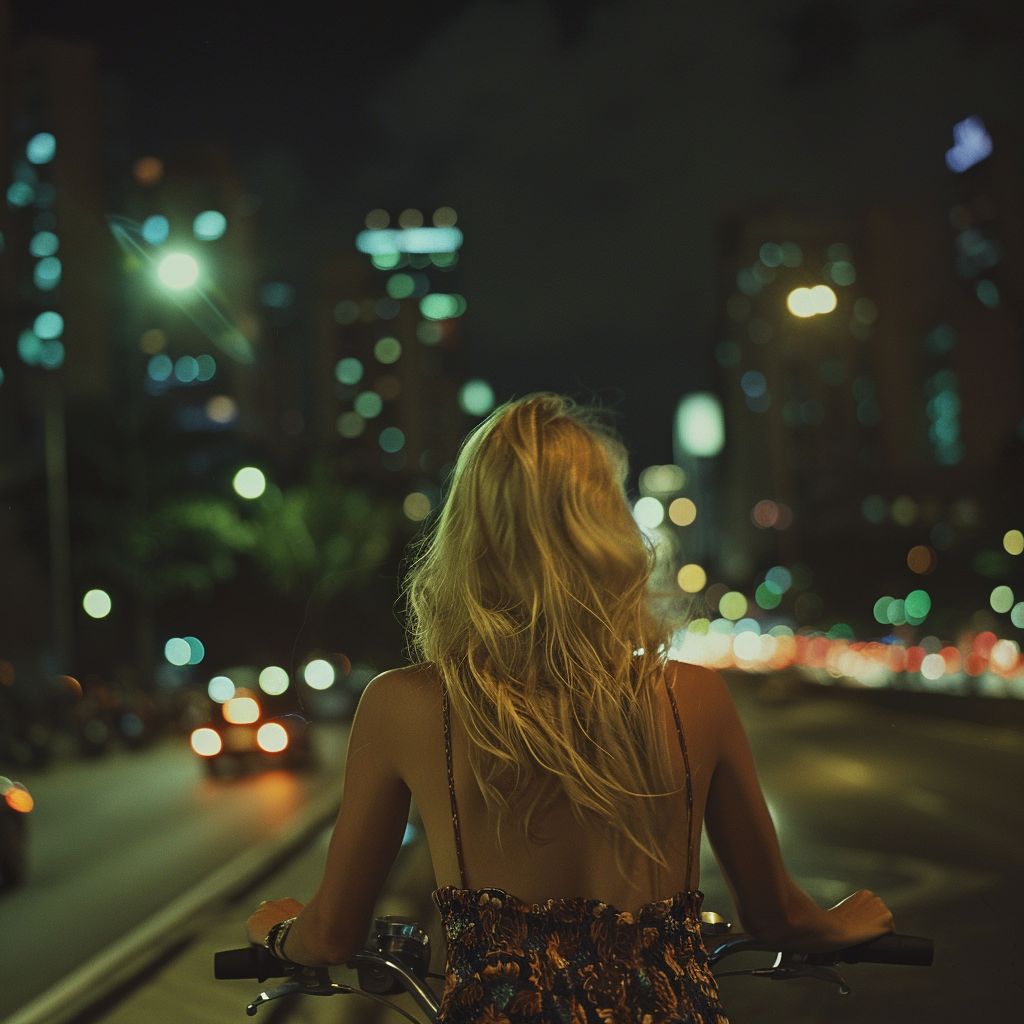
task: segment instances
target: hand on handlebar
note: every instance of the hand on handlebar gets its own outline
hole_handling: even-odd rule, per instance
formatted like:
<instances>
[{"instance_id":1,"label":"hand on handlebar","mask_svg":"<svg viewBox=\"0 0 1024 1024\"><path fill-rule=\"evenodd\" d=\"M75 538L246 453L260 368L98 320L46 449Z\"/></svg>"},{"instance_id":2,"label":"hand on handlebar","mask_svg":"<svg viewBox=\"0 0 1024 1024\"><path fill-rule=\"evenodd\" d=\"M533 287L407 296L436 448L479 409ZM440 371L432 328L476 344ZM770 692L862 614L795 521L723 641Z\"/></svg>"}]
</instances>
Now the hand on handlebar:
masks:
<instances>
[{"instance_id":1,"label":"hand on handlebar","mask_svg":"<svg viewBox=\"0 0 1024 1024\"><path fill-rule=\"evenodd\" d=\"M856 945L896 931L893 915L880 897L876 896L869 890L859 890L827 911L831 926L829 940L828 949L836 949Z\"/></svg>"},{"instance_id":2,"label":"hand on handlebar","mask_svg":"<svg viewBox=\"0 0 1024 1024\"><path fill-rule=\"evenodd\" d=\"M249 941L258 945L263 945L271 927L279 922L297 916L303 908L303 904L291 898L262 902L254 913L248 918L246 927Z\"/></svg>"}]
</instances>

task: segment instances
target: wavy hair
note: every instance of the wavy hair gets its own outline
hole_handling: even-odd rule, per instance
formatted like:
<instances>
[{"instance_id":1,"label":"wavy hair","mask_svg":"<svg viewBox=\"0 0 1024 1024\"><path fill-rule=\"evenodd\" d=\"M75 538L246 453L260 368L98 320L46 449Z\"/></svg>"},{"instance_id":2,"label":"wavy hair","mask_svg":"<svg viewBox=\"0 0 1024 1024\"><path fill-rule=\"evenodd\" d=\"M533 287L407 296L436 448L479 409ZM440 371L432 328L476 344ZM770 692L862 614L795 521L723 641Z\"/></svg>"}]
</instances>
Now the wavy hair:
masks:
<instances>
[{"instance_id":1,"label":"wavy hair","mask_svg":"<svg viewBox=\"0 0 1024 1024\"><path fill-rule=\"evenodd\" d=\"M657 799L676 794L664 732L655 713L654 682L660 683L667 658L669 628L655 620L649 605L648 583L655 562L652 547L635 523L623 489L627 470L627 450L598 410L582 407L561 396L541 392L497 408L463 443L441 511L422 537L406 577L409 645L415 660L434 664L470 737L469 762L489 811L496 814L499 847L504 815L513 819L530 842L545 842L532 828L533 818L564 793L579 824L599 828L613 847L617 870L628 880L638 852L668 870L663 809Z\"/></svg>"}]
</instances>

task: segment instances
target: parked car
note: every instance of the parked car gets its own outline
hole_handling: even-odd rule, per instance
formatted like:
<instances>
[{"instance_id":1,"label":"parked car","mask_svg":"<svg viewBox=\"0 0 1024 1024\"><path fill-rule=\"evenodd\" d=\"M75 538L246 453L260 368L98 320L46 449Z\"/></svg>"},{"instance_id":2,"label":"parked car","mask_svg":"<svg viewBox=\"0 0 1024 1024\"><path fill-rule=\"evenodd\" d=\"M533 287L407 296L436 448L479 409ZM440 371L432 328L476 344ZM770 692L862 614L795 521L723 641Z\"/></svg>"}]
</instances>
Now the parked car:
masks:
<instances>
[{"instance_id":1,"label":"parked car","mask_svg":"<svg viewBox=\"0 0 1024 1024\"><path fill-rule=\"evenodd\" d=\"M33 800L26 787L5 777L0 776L0 891L19 885L24 879L27 861L27 816L33 807Z\"/></svg>"},{"instance_id":2,"label":"parked car","mask_svg":"<svg viewBox=\"0 0 1024 1024\"><path fill-rule=\"evenodd\" d=\"M295 713L264 720L264 710L254 691L239 688L233 697L220 705L220 715L191 732L191 746L204 762L211 776L233 775L276 768L305 769L312 766L312 754L305 719Z\"/></svg>"}]
</instances>

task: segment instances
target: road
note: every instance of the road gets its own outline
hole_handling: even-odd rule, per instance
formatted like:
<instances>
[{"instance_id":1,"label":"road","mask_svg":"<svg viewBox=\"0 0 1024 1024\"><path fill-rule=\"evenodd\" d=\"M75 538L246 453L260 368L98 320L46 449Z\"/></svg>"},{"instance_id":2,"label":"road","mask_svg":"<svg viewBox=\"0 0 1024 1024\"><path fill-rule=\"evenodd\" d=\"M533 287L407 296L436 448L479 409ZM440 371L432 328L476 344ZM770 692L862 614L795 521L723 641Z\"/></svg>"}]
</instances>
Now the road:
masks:
<instances>
[{"instance_id":1,"label":"road","mask_svg":"<svg viewBox=\"0 0 1024 1024\"><path fill-rule=\"evenodd\" d=\"M1019 958L1024 907L1024 802L1019 798L1024 775L1024 733L908 714L854 704L826 693L817 699L765 704L754 681L733 680L731 686L747 730L786 861L795 879L823 905L830 905L860 887L880 894L893 910L898 930L935 939L935 965L930 969L860 965L843 969L853 995L842 998L834 987L804 980L775 984L748 977L723 978L720 989L732 1024L790 1024L794 1021L920 1024L950 1021L1020 1019L1024 996ZM733 908L710 851L705 850L701 888L706 894L705 909Z\"/></svg>"},{"instance_id":2,"label":"road","mask_svg":"<svg viewBox=\"0 0 1024 1024\"><path fill-rule=\"evenodd\" d=\"M0 935L4 935L0 999L0 1021L240 852L284 828L318 788L320 776L278 772L232 780L209 780L185 740L176 738L137 752L120 751L98 760L67 763L31 777L22 775L36 802L30 817L29 877L23 888L0 896ZM320 749L328 766L338 763L344 752L340 733L320 731Z\"/></svg>"},{"instance_id":3,"label":"road","mask_svg":"<svg viewBox=\"0 0 1024 1024\"><path fill-rule=\"evenodd\" d=\"M823 690L818 698L766 703L752 680L731 680L787 863L796 880L825 906L864 886L885 897L901 931L935 939L935 966L929 969L862 965L843 969L853 995L843 998L834 987L806 980L774 984L749 977L723 978L720 989L731 1024L839 1023L930 1024L980 1019L1000 1022L1019 1019L1024 996L1017 956L1024 905L1024 732L912 715L854 703ZM56 978L247 844L274 831L303 801L309 784L285 775L212 787L176 746L79 767L72 780L55 773L35 783L40 805L53 805L39 821L33 880L21 894L0 901L0 932L6 939L0 1016L51 979ZM112 1022L176 1020L183 996L208 1008L204 1021L234 1020L253 984L212 982L206 972L212 949L237 942L245 909L213 936L161 973L110 1018ZM382 894L382 912L410 914L422 922L432 936L435 972L444 969L439 917L430 901L430 861L421 836L410 848L400 888ZM296 1021L368 1024L366 1001L304 999L282 1016ZM305 900L318 882L325 849L321 841L290 869L287 884L269 883L252 900L286 892ZM700 878L706 906L736 920L725 884L706 848Z\"/></svg>"}]
</instances>

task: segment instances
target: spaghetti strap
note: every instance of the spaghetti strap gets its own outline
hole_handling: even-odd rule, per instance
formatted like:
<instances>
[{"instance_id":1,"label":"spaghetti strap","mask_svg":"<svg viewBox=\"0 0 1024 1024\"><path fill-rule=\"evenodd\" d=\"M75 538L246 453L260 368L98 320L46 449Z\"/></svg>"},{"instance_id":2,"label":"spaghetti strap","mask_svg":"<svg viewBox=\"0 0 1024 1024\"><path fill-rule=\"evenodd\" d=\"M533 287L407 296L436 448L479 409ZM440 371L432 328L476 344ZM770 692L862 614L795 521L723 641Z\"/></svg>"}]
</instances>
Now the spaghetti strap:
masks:
<instances>
[{"instance_id":1,"label":"spaghetti strap","mask_svg":"<svg viewBox=\"0 0 1024 1024\"><path fill-rule=\"evenodd\" d=\"M665 685L671 704L683 757L686 779L687 813L686 890L690 889L692 865L692 823L693 815L692 782L686 743L674 695L671 687L668 682L667 673L664 673Z\"/></svg>"},{"instance_id":2,"label":"spaghetti strap","mask_svg":"<svg viewBox=\"0 0 1024 1024\"><path fill-rule=\"evenodd\" d=\"M446 757L449 790L455 840L460 876L460 882L461 888L466 889L466 877L455 791L452 764L449 705L447 688L443 687L442 705L443 711Z\"/></svg>"}]
</instances>

